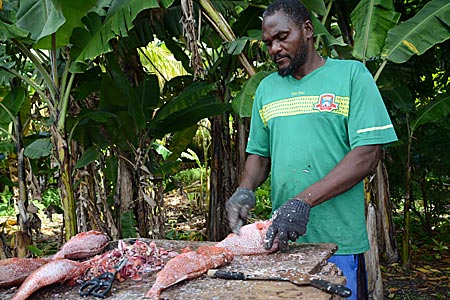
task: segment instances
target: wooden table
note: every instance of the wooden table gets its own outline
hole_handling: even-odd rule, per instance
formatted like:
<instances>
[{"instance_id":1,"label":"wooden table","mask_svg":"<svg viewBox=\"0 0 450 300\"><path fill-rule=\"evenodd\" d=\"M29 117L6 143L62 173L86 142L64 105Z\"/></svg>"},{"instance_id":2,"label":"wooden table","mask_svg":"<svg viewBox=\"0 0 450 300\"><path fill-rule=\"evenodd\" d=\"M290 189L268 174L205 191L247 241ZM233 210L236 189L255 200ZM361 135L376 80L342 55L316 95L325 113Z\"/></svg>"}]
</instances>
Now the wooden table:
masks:
<instances>
[{"instance_id":1,"label":"wooden table","mask_svg":"<svg viewBox=\"0 0 450 300\"><path fill-rule=\"evenodd\" d=\"M205 275L199 278L187 281L174 286L166 290L161 294L161 298L170 299L184 299L188 300L201 299L247 299L251 300L268 299L313 299L317 300L340 299L340 298L321 291L316 288L309 286L298 286L289 282L269 281L250 281L230 280L210 278ZM336 244L291 244L289 252L283 253L275 253L268 255L246 256L236 256L232 262L221 269L229 271L238 271L250 274L265 275L270 275L274 273L278 270L285 270L294 269L299 272L313 274L319 273L323 266L327 264L327 260L337 249ZM345 277L341 276L334 276L325 278L334 283L341 284L345 284Z\"/></svg>"},{"instance_id":2,"label":"wooden table","mask_svg":"<svg viewBox=\"0 0 450 300\"><path fill-rule=\"evenodd\" d=\"M247 299L251 300L268 299L312 299L319 300L340 299L339 297L328 294L310 286L297 286L289 282L269 281L251 281L229 280L213 278L203 275L202 277L185 281L170 287L161 294L161 299L180 300ZM230 271L238 271L262 275L281 270L294 269L302 273L317 274L326 263L327 259L337 250L337 246L333 244L291 244L289 252L283 253L276 253L268 255L248 256L236 256L233 261L222 269ZM127 280L121 283L115 281L112 292L107 299L112 300L121 300L142 299L155 280L156 273L145 277L140 283ZM55 284L44 288L33 294L29 299L55 299L86 300L89 299L78 295L79 286L69 287L65 285ZM187 246L194 250L201 245L211 245L216 243L206 242L197 242L162 240L155 240L157 246L169 250L178 251ZM341 276L322 277L337 284L345 284L345 277ZM0 298L7 300L11 299L13 292L0 288Z\"/></svg>"}]
</instances>

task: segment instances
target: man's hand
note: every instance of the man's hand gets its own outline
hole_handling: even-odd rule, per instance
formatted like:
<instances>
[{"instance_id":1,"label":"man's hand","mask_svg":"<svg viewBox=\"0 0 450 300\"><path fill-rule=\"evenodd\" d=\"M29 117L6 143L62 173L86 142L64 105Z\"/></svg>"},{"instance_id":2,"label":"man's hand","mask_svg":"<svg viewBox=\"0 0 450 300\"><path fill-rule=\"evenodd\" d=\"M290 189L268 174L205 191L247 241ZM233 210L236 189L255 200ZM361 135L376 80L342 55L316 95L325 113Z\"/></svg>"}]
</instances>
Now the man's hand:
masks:
<instances>
[{"instance_id":1,"label":"man's hand","mask_svg":"<svg viewBox=\"0 0 450 300\"><path fill-rule=\"evenodd\" d=\"M237 189L230 198L226 201L226 208L228 217L229 225L231 229L234 233L239 233L239 230L247 219L248 211L255 206L256 200L253 191L245 188L237 188Z\"/></svg>"},{"instance_id":2,"label":"man's hand","mask_svg":"<svg viewBox=\"0 0 450 300\"><path fill-rule=\"evenodd\" d=\"M298 237L305 234L310 211L310 205L301 199L292 198L282 205L278 210L274 212L272 223L266 234L266 239L267 241L264 246L266 250L271 248L276 237L278 236L280 249L281 252L286 252L288 249L288 240L295 241L299 238Z\"/></svg>"}]
</instances>

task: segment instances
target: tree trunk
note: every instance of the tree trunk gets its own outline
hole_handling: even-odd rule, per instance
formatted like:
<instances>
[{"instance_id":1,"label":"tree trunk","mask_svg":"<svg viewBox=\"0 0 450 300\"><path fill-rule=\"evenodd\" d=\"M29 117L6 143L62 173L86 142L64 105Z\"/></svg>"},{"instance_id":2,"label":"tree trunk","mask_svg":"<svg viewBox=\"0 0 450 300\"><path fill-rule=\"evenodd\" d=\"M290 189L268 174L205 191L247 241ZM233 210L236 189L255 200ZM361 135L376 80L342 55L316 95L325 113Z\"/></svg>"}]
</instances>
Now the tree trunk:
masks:
<instances>
[{"instance_id":1,"label":"tree trunk","mask_svg":"<svg viewBox=\"0 0 450 300\"><path fill-rule=\"evenodd\" d=\"M119 158L118 161L118 167L116 189L116 196L115 194L114 199L115 217L116 227L119 233L119 237L122 238L122 227L121 216L132 208L133 204L132 204L135 198L134 193L134 187L138 187L133 179L132 171L127 165L127 163L123 159ZM139 223L144 223L141 225L145 226L146 221L141 219ZM138 228L142 228L139 225Z\"/></svg>"},{"instance_id":2,"label":"tree trunk","mask_svg":"<svg viewBox=\"0 0 450 300\"><path fill-rule=\"evenodd\" d=\"M67 141L64 134L59 131L55 122L51 129L56 158L59 165L60 174L58 183L61 197L62 206L64 213L64 218L65 240L67 241L77 233L77 227L76 204L72 186L71 167L69 158L70 156Z\"/></svg>"},{"instance_id":3,"label":"tree trunk","mask_svg":"<svg viewBox=\"0 0 450 300\"><path fill-rule=\"evenodd\" d=\"M140 187L140 195L137 204L136 211L139 215L138 220L145 220L145 225L138 224L140 234L145 237L156 239L161 239L165 238L165 216L163 186L162 181L154 181L152 186Z\"/></svg>"},{"instance_id":4,"label":"tree trunk","mask_svg":"<svg viewBox=\"0 0 450 300\"><path fill-rule=\"evenodd\" d=\"M383 285L379 260L379 249L383 249L388 262L393 262L398 260L398 252L395 237L395 231L392 220L392 214L389 191L388 178L383 159L380 160L375 171L375 177L365 181L366 191L365 195L367 207L366 223L369 241L371 246L369 251L365 252L366 266L368 278L369 299L383 299Z\"/></svg>"},{"instance_id":5,"label":"tree trunk","mask_svg":"<svg viewBox=\"0 0 450 300\"><path fill-rule=\"evenodd\" d=\"M228 113L224 115L213 117L211 121L212 135L211 179L210 194L209 212L207 220L207 232L208 240L213 241L218 241L223 239L229 232L226 215L225 205L226 199L228 199L234 191L235 171L232 161L231 149L229 148L231 144L230 132L228 123L229 117Z\"/></svg>"},{"instance_id":6,"label":"tree trunk","mask_svg":"<svg viewBox=\"0 0 450 300\"><path fill-rule=\"evenodd\" d=\"M246 148L249 132L250 118L246 118L238 119L236 116L235 127L237 130L235 144L236 169L236 173L234 185L236 188L239 184L244 170L247 154L246 156Z\"/></svg>"},{"instance_id":7,"label":"tree trunk","mask_svg":"<svg viewBox=\"0 0 450 300\"><path fill-rule=\"evenodd\" d=\"M377 223L376 210L373 204L369 202L368 207L366 224L369 238L370 246L370 250L365 253L365 260L367 268L368 283L368 287L369 299L383 299L383 285L382 278L379 261L378 247L377 228Z\"/></svg>"},{"instance_id":8,"label":"tree trunk","mask_svg":"<svg viewBox=\"0 0 450 300\"><path fill-rule=\"evenodd\" d=\"M411 148L412 138L410 134L407 147L407 157L405 173L405 189L404 212L404 224L402 240L402 267L409 269L410 265L410 210L412 198L411 191L411 165L410 161L411 157Z\"/></svg>"},{"instance_id":9,"label":"tree trunk","mask_svg":"<svg viewBox=\"0 0 450 300\"><path fill-rule=\"evenodd\" d=\"M377 230L381 247L386 257L387 262L390 263L397 262L399 258L398 250L395 232L395 229L392 218L392 209L390 201L389 182L386 169L382 159L380 160L376 170L376 198L375 196L377 211L377 219L378 223Z\"/></svg>"},{"instance_id":10,"label":"tree trunk","mask_svg":"<svg viewBox=\"0 0 450 300\"><path fill-rule=\"evenodd\" d=\"M24 152L22 136L22 128L19 116L17 118L15 123L16 150L18 155L17 158L17 174L18 178L19 194L17 204L19 212L18 219L21 234L16 235L16 244L21 246L21 249L16 249L20 255L19 257L25 257L27 254L27 246L31 244L31 235L30 218L28 212L28 198L26 182L26 177L24 157ZM17 239L22 239L21 241L17 241Z\"/></svg>"}]
</instances>

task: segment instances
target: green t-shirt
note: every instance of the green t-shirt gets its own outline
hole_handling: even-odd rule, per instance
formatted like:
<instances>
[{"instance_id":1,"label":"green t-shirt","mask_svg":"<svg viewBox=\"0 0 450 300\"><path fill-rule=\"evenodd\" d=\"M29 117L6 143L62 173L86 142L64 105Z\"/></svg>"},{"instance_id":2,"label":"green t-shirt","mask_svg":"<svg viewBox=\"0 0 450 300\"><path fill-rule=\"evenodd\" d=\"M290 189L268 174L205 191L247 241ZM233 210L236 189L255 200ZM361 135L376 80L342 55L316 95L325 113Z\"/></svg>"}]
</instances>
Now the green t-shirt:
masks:
<instances>
[{"instance_id":1,"label":"green t-shirt","mask_svg":"<svg viewBox=\"0 0 450 300\"><path fill-rule=\"evenodd\" d=\"M339 163L348 152L358 146L377 144L385 144L398 140L380 94L371 74L362 63L356 61L327 59L326 64L299 80L291 76L282 77L275 73L271 74L262 81L258 87L254 101L247 152L271 158L272 212L278 208L286 201L321 179ZM298 242L324 242L335 243L339 246L337 254L352 254L361 253L368 250L369 244L366 231L363 181L345 193L312 208L306 234L299 238Z\"/></svg>"}]
</instances>

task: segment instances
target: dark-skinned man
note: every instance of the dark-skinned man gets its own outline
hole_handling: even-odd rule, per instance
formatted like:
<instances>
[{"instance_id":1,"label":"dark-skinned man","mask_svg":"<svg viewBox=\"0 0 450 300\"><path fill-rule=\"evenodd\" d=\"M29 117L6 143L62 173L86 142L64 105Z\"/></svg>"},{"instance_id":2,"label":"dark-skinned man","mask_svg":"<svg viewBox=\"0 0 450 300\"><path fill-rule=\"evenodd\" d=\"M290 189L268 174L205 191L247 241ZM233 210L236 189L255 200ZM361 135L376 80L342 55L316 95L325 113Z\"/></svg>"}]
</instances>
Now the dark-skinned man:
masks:
<instances>
[{"instance_id":1,"label":"dark-skinned man","mask_svg":"<svg viewBox=\"0 0 450 300\"><path fill-rule=\"evenodd\" d=\"M308 10L297 0L280 0L271 4L263 14L262 37L270 55L278 67L278 72L268 75L258 86L254 101L247 150L248 156L240 185L226 204L230 228L236 233L245 222L249 210L255 206L254 190L259 187L271 173L272 223L267 232L265 248L270 248L275 238L279 240L281 251L288 251L288 241L316 243L334 243L338 245L338 250L329 261L335 263L343 272L347 279L347 285L352 291L352 299L364 299L368 298L364 254L370 247L366 231L363 180L377 166L382 146L397 140L393 126L372 76L365 66L357 61L343 61L319 56L314 47L314 29Z\"/></svg>"}]
</instances>

